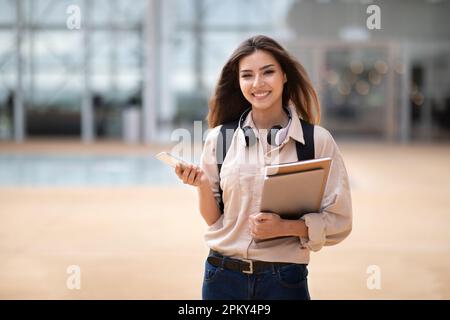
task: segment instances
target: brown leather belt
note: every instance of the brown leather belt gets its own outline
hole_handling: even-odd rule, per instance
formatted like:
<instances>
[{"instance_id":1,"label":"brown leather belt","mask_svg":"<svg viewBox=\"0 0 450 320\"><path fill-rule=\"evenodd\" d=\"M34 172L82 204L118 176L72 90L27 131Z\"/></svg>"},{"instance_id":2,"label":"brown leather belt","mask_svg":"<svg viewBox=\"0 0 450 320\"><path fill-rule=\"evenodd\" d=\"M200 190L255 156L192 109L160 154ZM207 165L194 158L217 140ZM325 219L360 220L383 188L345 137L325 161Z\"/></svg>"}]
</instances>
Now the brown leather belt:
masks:
<instances>
[{"instance_id":1,"label":"brown leather belt","mask_svg":"<svg viewBox=\"0 0 450 320\"><path fill-rule=\"evenodd\" d=\"M218 267L222 266L226 269L235 271L239 271L246 274L252 274L259 271L270 269L270 268L291 265L293 263L272 262L261 261L255 260L243 260L226 257L215 251L211 249L207 261L212 265Z\"/></svg>"}]
</instances>

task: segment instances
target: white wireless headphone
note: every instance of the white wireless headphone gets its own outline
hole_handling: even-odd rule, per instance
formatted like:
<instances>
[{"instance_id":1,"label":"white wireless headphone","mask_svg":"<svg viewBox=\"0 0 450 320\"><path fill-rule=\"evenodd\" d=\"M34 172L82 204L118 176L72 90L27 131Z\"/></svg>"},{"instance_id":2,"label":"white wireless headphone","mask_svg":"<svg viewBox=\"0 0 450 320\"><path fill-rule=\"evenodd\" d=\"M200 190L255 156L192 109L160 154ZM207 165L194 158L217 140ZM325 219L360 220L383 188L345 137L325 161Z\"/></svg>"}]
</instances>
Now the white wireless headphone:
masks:
<instances>
[{"instance_id":1,"label":"white wireless headphone","mask_svg":"<svg viewBox=\"0 0 450 320\"><path fill-rule=\"evenodd\" d=\"M271 128L267 136L267 141L270 145L277 146L281 145L285 139L287 135L291 122L292 117L289 108L283 106L283 109L286 113L289 119L288 124L284 128L280 125L276 125ZM244 137L243 141L245 141L245 146L250 146L256 143L256 136L252 128L253 127L248 126L242 127L247 115L248 115L252 108L250 107L243 112L239 120L239 129L242 130Z\"/></svg>"}]
</instances>

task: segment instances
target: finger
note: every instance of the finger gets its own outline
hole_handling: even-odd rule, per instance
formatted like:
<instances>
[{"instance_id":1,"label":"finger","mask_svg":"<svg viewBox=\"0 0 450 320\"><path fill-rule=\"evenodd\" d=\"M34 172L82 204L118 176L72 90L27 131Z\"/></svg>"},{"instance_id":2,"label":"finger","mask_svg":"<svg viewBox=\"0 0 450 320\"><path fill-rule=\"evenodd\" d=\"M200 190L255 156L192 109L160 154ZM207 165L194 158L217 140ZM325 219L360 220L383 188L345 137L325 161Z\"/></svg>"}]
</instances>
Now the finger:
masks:
<instances>
[{"instance_id":1,"label":"finger","mask_svg":"<svg viewBox=\"0 0 450 320\"><path fill-rule=\"evenodd\" d=\"M189 176L191 169L190 167L187 167L183 169L183 172L182 177L185 179L187 179L188 175Z\"/></svg>"},{"instance_id":2,"label":"finger","mask_svg":"<svg viewBox=\"0 0 450 320\"><path fill-rule=\"evenodd\" d=\"M258 213L255 217L255 220L258 222L262 222L268 220L272 218L272 213L260 212L262 213Z\"/></svg>"},{"instance_id":3,"label":"finger","mask_svg":"<svg viewBox=\"0 0 450 320\"><path fill-rule=\"evenodd\" d=\"M185 168L187 169L184 169L183 173L181 179L182 177L183 183L187 184L186 183L188 182L188 178L190 173L190 169L189 168Z\"/></svg>"},{"instance_id":4,"label":"finger","mask_svg":"<svg viewBox=\"0 0 450 320\"><path fill-rule=\"evenodd\" d=\"M253 229L256 228L256 227L259 223L257 220L253 219L251 219L250 223L249 223Z\"/></svg>"},{"instance_id":5,"label":"finger","mask_svg":"<svg viewBox=\"0 0 450 320\"><path fill-rule=\"evenodd\" d=\"M191 171L188 176L187 182L189 183L187 184L192 184L194 183L197 171L195 169L191 169Z\"/></svg>"},{"instance_id":6,"label":"finger","mask_svg":"<svg viewBox=\"0 0 450 320\"><path fill-rule=\"evenodd\" d=\"M274 214L270 212L260 212L258 215L258 217L263 218L267 218L272 216Z\"/></svg>"},{"instance_id":7,"label":"finger","mask_svg":"<svg viewBox=\"0 0 450 320\"><path fill-rule=\"evenodd\" d=\"M198 185L200 184L201 176L201 172L196 171L195 178L193 182L193 185Z\"/></svg>"},{"instance_id":8,"label":"finger","mask_svg":"<svg viewBox=\"0 0 450 320\"><path fill-rule=\"evenodd\" d=\"M266 223L267 220L265 219L259 218L255 218L253 222L255 226L258 225L262 225L260 224Z\"/></svg>"},{"instance_id":9,"label":"finger","mask_svg":"<svg viewBox=\"0 0 450 320\"><path fill-rule=\"evenodd\" d=\"M183 171L181 167L181 165L177 164L175 168L175 172L179 178L182 178L182 175Z\"/></svg>"},{"instance_id":10,"label":"finger","mask_svg":"<svg viewBox=\"0 0 450 320\"><path fill-rule=\"evenodd\" d=\"M267 220L263 217L257 216L256 218L255 216L253 220L255 224L259 224L264 222Z\"/></svg>"},{"instance_id":11,"label":"finger","mask_svg":"<svg viewBox=\"0 0 450 320\"><path fill-rule=\"evenodd\" d=\"M197 172L195 184L198 185L200 185L201 181L202 180L204 176L204 172L200 169L199 168Z\"/></svg>"},{"instance_id":12,"label":"finger","mask_svg":"<svg viewBox=\"0 0 450 320\"><path fill-rule=\"evenodd\" d=\"M260 212L255 214L254 213L253 217L255 221L259 220L263 217L264 213Z\"/></svg>"}]
</instances>

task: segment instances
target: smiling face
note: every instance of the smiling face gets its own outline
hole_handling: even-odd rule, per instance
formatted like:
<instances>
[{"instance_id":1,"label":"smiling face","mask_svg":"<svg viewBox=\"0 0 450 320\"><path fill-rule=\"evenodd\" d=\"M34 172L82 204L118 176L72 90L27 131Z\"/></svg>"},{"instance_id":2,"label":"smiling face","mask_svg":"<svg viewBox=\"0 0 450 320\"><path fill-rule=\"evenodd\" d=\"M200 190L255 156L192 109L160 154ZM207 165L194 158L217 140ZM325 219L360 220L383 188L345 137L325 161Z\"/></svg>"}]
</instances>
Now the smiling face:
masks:
<instances>
[{"instance_id":1,"label":"smiling face","mask_svg":"<svg viewBox=\"0 0 450 320\"><path fill-rule=\"evenodd\" d=\"M281 107L282 99L283 86L286 81L286 76L277 61L269 52L258 50L251 54L242 58L239 62L239 80L240 88L245 98L251 103L252 107L261 110L266 110L275 107Z\"/></svg>"}]
</instances>

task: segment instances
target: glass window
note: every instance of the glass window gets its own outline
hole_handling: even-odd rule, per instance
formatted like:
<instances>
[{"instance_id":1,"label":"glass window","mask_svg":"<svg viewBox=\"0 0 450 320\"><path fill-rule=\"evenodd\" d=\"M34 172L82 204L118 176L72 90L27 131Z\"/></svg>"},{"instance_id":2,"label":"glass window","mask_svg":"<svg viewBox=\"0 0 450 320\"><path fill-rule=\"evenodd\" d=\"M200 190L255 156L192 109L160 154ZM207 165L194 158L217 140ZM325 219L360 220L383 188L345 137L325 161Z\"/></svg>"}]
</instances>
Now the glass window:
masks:
<instances>
[{"instance_id":1,"label":"glass window","mask_svg":"<svg viewBox=\"0 0 450 320\"><path fill-rule=\"evenodd\" d=\"M31 107L42 110L50 108L58 108L75 110L79 110L80 106L80 99L82 88L82 56L83 52L78 49L82 47L82 36L80 32L62 31L40 31L34 33L34 56L30 58L33 59L34 79L34 84L33 101Z\"/></svg>"},{"instance_id":2,"label":"glass window","mask_svg":"<svg viewBox=\"0 0 450 320\"><path fill-rule=\"evenodd\" d=\"M125 0L117 1L116 8L117 12L115 16L117 22L122 25L130 25L141 24L147 13L146 8L147 0L135 0L131 1ZM110 3L113 1L107 1Z\"/></svg>"},{"instance_id":3,"label":"glass window","mask_svg":"<svg viewBox=\"0 0 450 320\"><path fill-rule=\"evenodd\" d=\"M170 12L171 13L167 12L166 14L175 14L176 18L175 20L179 23L178 27L182 27L186 25L191 25L195 19L194 14L194 5L196 4L193 2L198 0L174 0L176 1L176 5L175 7L176 9L174 13Z\"/></svg>"},{"instance_id":4,"label":"glass window","mask_svg":"<svg viewBox=\"0 0 450 320\"><path fill-rule=\"evenodd\" d=\"M175 91L192 91L195 87L195 83L193 67L194 59L194 42L193 35L188 32L179 32L176 37L173 43L173 49L176 67L175 69L176 71L172 76L172 81Z\"/></svg>"},{"instance_id":5,"label":"glass window","mask_svg":"<svg viewBox=\"0 0 450 320\"><path fill-rule=\"evenodd\" d=\"M8 31L0 31L0 90L4 92L5 89L14 87L15 85L16 62L15 55L15 34ZM1 98L2 93L0 93L0 102Z\"/></svg>"},{"instance_id":6,"label":"glass window","mask_svg":"<svg viewBox=\"0 0 450 320\"><path fill-rule=\"evenodd\" d=\"M62 27L62 28L66 28L66 21L69 16L67 12L67 7L74 5L78 6L80 9L81 19L81 23L83 23L83 0L31 0L23 3L27 5L24 8L25 15L31 22L42 26L45 25L58 25Z\"/></svg>"},{"instance_id":7,"label":"glass window","mask_svg":"<svg viewBox=\"0 0 450 320\"><path fill-rule=\"evenodd\" d=\"M0 9L1 7L0 14L0 18L1 24L10 24L14 25L16 20L16 1L8 0L0 0Z\"/></svg>"}]
</instances>

